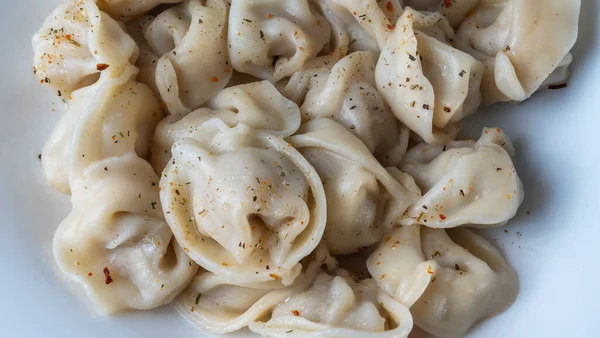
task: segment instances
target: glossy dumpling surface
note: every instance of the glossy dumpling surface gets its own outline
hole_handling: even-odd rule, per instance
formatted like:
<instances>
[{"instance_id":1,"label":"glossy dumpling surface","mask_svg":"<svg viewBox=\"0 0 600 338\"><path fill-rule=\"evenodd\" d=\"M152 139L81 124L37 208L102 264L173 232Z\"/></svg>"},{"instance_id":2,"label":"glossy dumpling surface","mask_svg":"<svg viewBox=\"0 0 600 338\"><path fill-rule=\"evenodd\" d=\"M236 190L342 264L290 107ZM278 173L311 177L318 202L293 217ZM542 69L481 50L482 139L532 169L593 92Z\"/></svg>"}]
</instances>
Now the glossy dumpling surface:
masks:
<instances>
[{"instance_id":1,"label":"glossy dumpling surface","mask_svg":"<svg viewBox=\"0 0 600 338\"><path fill-rule=\"evenodd\" d=\"M388 235L371 255L367 262L368 269L379 284L390 295L410 308L416 325L437 337L463 337L472 325L507 308L515 299L518 288L517 276L513 269L489 242L467 229L437 230L417 225L402 226Z\"/></svg>"},{"instance_id":2,"label":"glossy dumpling surface","mask_svg":"<svg viewBox=\"0 0 600 338\"><path fill-rule=\"evenodd\" d=\"M518 176L511 157L514 153L511 143L499 128L485 128L479 141L455 141L448 145L435 147L425 144L418 145L409 151L401 168L414 177L423 194L407 211L402 220L401 224L419 224L434 228L449 228L465 225L474 227L487 228L503 225L515 215L524 198L523 186Z\"/></svg>"}]
</instances>

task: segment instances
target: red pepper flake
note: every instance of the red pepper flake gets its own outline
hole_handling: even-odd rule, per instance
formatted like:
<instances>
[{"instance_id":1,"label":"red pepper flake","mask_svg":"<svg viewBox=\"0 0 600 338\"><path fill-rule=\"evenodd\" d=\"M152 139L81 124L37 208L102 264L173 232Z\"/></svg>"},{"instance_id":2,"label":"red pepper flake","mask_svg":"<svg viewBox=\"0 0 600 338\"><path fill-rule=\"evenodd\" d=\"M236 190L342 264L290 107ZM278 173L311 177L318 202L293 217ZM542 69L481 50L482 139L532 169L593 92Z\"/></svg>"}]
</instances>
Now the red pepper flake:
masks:
<instances>
[{"instance_id":1,"label":"red pepper flake","mask_svg":"<svg viewBox=\"0 0 600 338\"><path fill-rule=\"evenodd\" d=\"M273 16L270 12L268 15L269 20L270 19L274 17Z\"/></svg>"},{"instance_id":2,"label":"red pepper flake","mask_svg":"<svg viewBox=\"0 0 600 338\"><path fill-rule=\"evenodd\" d=\"M65 39L68 40L72 39L71 38L71 36L72 35L69 34L65 35Z\"/></svg>"},{"instance_id":3,"label":"red pepper flake","mask_svg":"<svg viewBox=\"0 0 600 338\"><path fill-rule=\"evenodd\" d=\"M112 283L113 281L113 280L110 273L109 269L106 267L105 266L103 270L105 277L105 284L108 285Z\"/></svg>"},{"instance_id":4,"label":"red pepper flake","mask_svg":"<svg viewBox=\"0 0 600 338\"><path fill-rule=\"evenodd\" d=\"M393 12L394 10L394 9L393 5L391 1L388 1L386 5L386 10L390 12Z\"/></svg>"},{"instance_id":5,"label":"red pepper flake","mask_svg":"<svg viewBox=\"0 0 600 338\"><path fill-rule=\"evenodd\" d=\"M295 316L300 316L300 312L297 310L292 310L291 313Z\"/></svg>"},{"instance_id":6,"label":"red pepper flake","mask_svg":"<svg viewBox=\"0 0 600 338\"><path fill-rule=\"evenodd\" d=\"M109 68L109 65L108 64L100 63L101 64L97 64L97 70L100 71L107 70L105 69Z\"/></svg>"},{"instance_id":7,"label":"red pepper flake","mask_svg":"<svg viewBox=\"0 0 600 338\"><path fill-rule=\"evenodd\" d=\"M94 274L91 272L89 272L88 275L90 277Z\"/></svg>"},{"instance_id":8,"label":"red pepper flake","mask_svg":"<svg viewBox=\"0 0 600 338\"><path fill-rule=\"evenodd\" d=\"M387 24L387 28L390 30L394 30L395 29L395 25L391 24Z\"/></svg>"},{"instance_id":9,"label":"red pepper flake","mask_svg":"<svg viewBox=\"0 0 600 338\"><path fill-rule=\"evenodd\" d=\"M446 216L442 214L439 214L439 217L442 221L446 219Z\"/></svg>"},{"instance_id":10,"label":"red pepper flake","mask_svg":"<svg viewBox=\"0 0 600 338\"><path fill-rule=\"evenodd\" d=\"M427 273L431 275L435 274L434 273L434 270L433 272L432 268L430 264L428 267Z\"/></svg>"},{"instance_id":11,"label":"red pepper flake","mask_svg":"<svg viewBox=\"0 0 600 338\"><path fill-rule=\"evenodd\" d=\"M280 278L278 275L272 273L269 275L272 279L276 280L279 280Z\"/></svg>"},{"instance_id":12,"label":"red pepper flake","mask_svg":"<svg viewBox=\"0 0 600 338\"><path fill-rule=\"evenodd\" d=\"M444 4L445 8L450 8L452 4L452 0L444 0Z\"/></svg>"},{"instance_id":13,"label":"red pepper flake","mask_svg":"<svg viewBox=\"0 0 600 338\"><path fill-rule=\"evenodd\" d=\"M219 78L215 76L214 75L211 79L212 82L218 82L219 80Z\"/></svg>"}]
</instances>

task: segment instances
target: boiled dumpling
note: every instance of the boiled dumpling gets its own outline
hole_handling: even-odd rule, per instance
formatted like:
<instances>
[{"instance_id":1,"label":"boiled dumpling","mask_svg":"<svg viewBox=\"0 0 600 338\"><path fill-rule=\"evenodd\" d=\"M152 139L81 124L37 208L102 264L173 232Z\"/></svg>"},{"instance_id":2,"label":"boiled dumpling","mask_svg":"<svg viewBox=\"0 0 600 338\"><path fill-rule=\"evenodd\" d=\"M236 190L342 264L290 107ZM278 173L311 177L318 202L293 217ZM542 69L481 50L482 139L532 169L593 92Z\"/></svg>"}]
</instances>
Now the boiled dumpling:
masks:
<instances>
[{"instance_id":1,"label":"boiled dumpling","mask_svg":"<svg viewBox=\"0 0 600 338\"><path fill-rule=\"evenodd\" d=\"M327 224L324 238L332 254L349 254L378 242L385 232L384 215L389 208L397 209L400 214L420 196L418 188L410 177L395 168L386 169L378 163L363 143L341 125L332 120L322 118L309 121L301 127L297 134L287 139L316 169L323 182L327 199Z\"/></svg>"},{"instance_id":2,"label":"boiled dumpling","mask_svg":"<svg viewBox=\"0 0 600 338\"><path fill-rule=\"evenodd\" d=\"M198 268L175 241L163 215L158 192L158 178L149 164L133 154L108 158L95 162L83 171L81 180L72 186L72 211L57 229L53 242L53 254L62 274L82 288L96 309L106 313L132 309L150 309L169 303L191 280Z\"/></svg>"},{"instance_id":3,"label":"boiled dumpling","mask_svg":"<svg viewBox=\"0 0 600 338\"><path fill-rule=\"evenodd\" d=\"M229 20L229 30L228 39L230 56L233 66L237 71L250 74L259 78L275 82L291 75L302 67L306 61L318 55L329 42L331 30L327 21L311 4L310 0L261 0L257 1L233 0Z\"/></svg>"},{"instance_id":4,"label":"boiled dumpling","mask_svg":"<svg viewBox=\"0 0 600 338\"><path fill-rule=\"evenodd\" d=\"M134 153L141 157L148 157L150 148L150 140L155 127L162 116L162 111L152 91L145 85L134 80L138 70L130 65L121 75L115 76L112 69L104 71L98 81L92 85L73 92L67 111L53 131L42 152L42 165L46 179L55 189L69 194L71 181L78 179L86 167L99 160L128 153Z\"/></svg>"},{"instance_id":5,"label":"boiled dumpling","mask_svg":"<svg viewBox=\"0 0 600 338\"><path fill-rule=\"evenodd\" d=\"M367 335L371 337L407 337L412 327L412 317L406 306L391 298L379 289L376 282L372 279L366 279L356 282L344 269L335 269L332 275L322 269L308 290L296 293L274 308L270 319L266 322L252 322L249 326L252 331L266 337L363 337Z\"/></svg>"},{"instance_id":6,"label":"boiled dumpling","mask_svg":"<svg viewBox=\"0 0 600 338\"><path fill-rule=\"evenodd\" d=\"M280 136L269 132L254 129L242 123L233 127L214 117L202 125L203 132L191 137L184 137L177 140L171 149L172 157L164 171L161 180L161 196L167 220L179 242L194 261L206 269L229 280L243 280L249 282L258 282L281 279L284 284L290 285L300 272L299 260L311 253L320 241L325 227L326 213L325 195L321 181L314 169L295 149Z\"/></svg>"},{"instance_id":7,"label":"boiled dumpling","mask_svg":"<svg viewBox=\"0 0 600 338\"><path fill-rule=\"evenodd\" d=\"M144 17L133 21L127 26L140 45L141 53L139 64L142 73L140 79L155 89L162 99L170 113L175 114L187 113L199 107L225 87L231 77L233 69L229 62L227 46L227 28L228 6L224 0L210 0L205 2L198 0L188 0L181 4L164 11L154 18Z\"/></svg>"},{"instance_id":8,"label":"boiled dumpling","mask_svg":"<svg viewBox=\"0 0 600 338\"><path fill-rule=\"evenodd\" d=\"M297 104L302 105L308 93L314 85L315 86L322 82L326 82L333 67L339 60L338 56L331 55L329 56L322 56L311 59L304 64L302 68L298 69L292 76L277 83L276 86L283 95Z\"/></svg>"},{"instance_id":9,"label":"boiled dumpling","mask_svg":"<svg viewBox=\"0 0 600 338\"><path fill-rule=\"evenodd\" d=\"M99 6L105 11L111 15L116 19L125 20L144 14L159 5L164 4L174 4L182 2L184 0L98 0Z\"/></svg>"},{"instance_id":10,"label":"boiled dumpling","mask_svg":"<svg viewBox=\"0 0 600 338\"><path fill-rule=\"evenodd\" d=\"M368 259L367 264L370 272L382 288L395 299L409 307L416 325L437 337L462 337L477 322L504 310L513 302L517 295L518 283L515 271L489 242L467 229L437 230L418 225L400 226L398 229L388 235Z\"/></svg>"},{"instance_id":11,"label":"boiled dumpling","mask_svg":"<svg viewBox=\"0 0 600 338\"><path fill-rule=\"evenodd\" d=\"M94 0L72 0L57 7L54 11L45 21L42 27L33 37L34 61L33 71L43 84L47 84L58 91L58 96L64 99L68 98L71 92L94 83L102 71L109 69L117 75L137 59L139 51L134 41L125 32L119 23L103 12L99 10Z\"/></svg>"},{"instance_id":12,"label":"boiled dumpling","mask_svg":"<svg viewBox=\"0 0 600 338\"><path fill-rule=\"evenodd\" d=\"M503 225L515 215L524 198L523 188L511 158L514 152L511 143L499 128L485 128L479 141L458 141L445 146L418 145L409 151L400 167L412 176L423 193L422 197L409 207L401 222L403 224L419 224L435 228L450 228L464 225L483 228Z\"/></svg>"},{"instance_id":13,"label":"boiled dumpling","mask_svg":"<svg viewBox=\"0 0 600 338\"><path fill-rule=\"evenodd\" d=\"M321 245L308 257L301 262L305 267L292 285L287 286L276 280L256 283L249 283L229 280L213 273L204 271L198 274L179 298L177 306L178 311L200 328L215 333L227 333L235 331L247 326L251 323L263 320L271 315L273 308L292 296L307 289L313 282L321 269L334 270L337 266L337 262L329 254L326 248Z\"/></svg>"},{"instance_id":14,"label":"boiled dumpling","mask_svg":"<svg viewBox=\"0 0 600 338\"><path fill-rule=\"evenodd\" d=\"M443 17L438 13L425 14L406 8L398 21L394 30L388 38L378 61L376 71L376 80L378 88L396 116L407 126L429 144L441 144L451 141L458 131L457 123L467 116L475 112L481 101L479 88L484 68L482 64L469 55L450 46L447 40L452 38L452 31Z\"/></svg>"},{"instance_id":15,"label":"boiled dumpling","mask_svg":"<svg viewBox=\"0 0 600 338\"><path fill-rule=\"evenodd\" d=\"M558 66L542 84L540 90L545 88L552 89L557 85L559 89L563 84L565 84L568 79L570 75L569 67L573 59L572 54L568 53L563 59Z\"/></svg>"},{"instance_id":16,"label":"boiled dumpling","mask_svg":"<svg viewBox=\"0 0 600 338\"><path fill-rule=\"evenodd\" d=\"M316 0L322 12L332 27L332 42L327 46L326 50L330 50L330 54L342 57L349 52L360 51L369 51L380 52L380 47L376 40L371 37L373 31L372 27L378 24L387 27L388 24L396 22L402 11L401 0L376 1L374 0L360 1L352 0ZM373 17L367 17L371 6L378 11L376 18L381 20L379 22ZM364 27L360 23L372 24Z\"/></svg>"},{"instance_id":17,"label":"boiled dumpling","mask_svg":"<svg viewBox=\"0 0 600 338\"><path fill-rule=\"evenodd\" d=\"M467 18L472 14L471 12L480 0L405 0L404 4L418 10L423 11L438 12L446 18L452 27L456 28Z\"/></svg>"},{"instance_id":18,"label":"boiled dumpling","mask_svg":"<svg viewBox=\"0 0 600 338\"><path fill-rule=\"evenodd\" d=\"M136 43L139 49L139 56L135 65L139 70L137 80L147 85L160 97L159 91L156 85L155 75L156 71L156 64L160 57L156 55L146 40L144 34L151 23L155 20L156 16L150 15L143 15L132 20L128 21L125 25L127 31Z\"/></svg>"},{"instance_id":19,"label":"boiled dumpling","mask_svg":"<svg viewBox=\"0 0 600 338\"><path fill-rule=\"evenodd\" d=\"M470 15L461 25L457 32L456 47L474 56L485 64L485 72L482 83L482 90L485 105L501 101L522 101L530 97L561 63L574 45L578 32L578 20L581 0L550 0L541 2L524 0L506 0L502 1L480 0L475 8L470 11Z\"/></svg>"},{"instance_id":20,"label":"boiled dumpling","mask_svg":"<svg viewBox=\"0 0 600 338\"><path fill-rule=\"evenodd\" d=\"M399 122L387 106L376 88L375 79L375 71L378 55L373 52L355 52L340 60L330 70L324 67L310 69L304 72L294 74L285 87L284 94L290 93L298 99L305 88L306 94L300 107L303 121L319 118L329 118L337 121L358 137L384 166L395 166L399 164L407 148L409 139L409 130Z\"/></svg>"},{"instance_id":21,"label":"boiled dumpling","mask_svg":"<svg viewBox=\"0 0 600 338\"><path fill-rule=\"evenodd\" d=\"M300 113L297 105L280 94L272 84L267 81L260 81L226 88L211 99L204 108L199 109L187 115L174 115L166 117L156 128L151 162L156 171L160 173L171 157L171 147L177 139L184 137L201 138L207 143L217 130L210 125L203 123L213 118L217 118L233 128L240 122L256 129L267 130L276 135L287 137L296 132L300 125Z\"/></svg>"},{"instance_id":22,"label":"boiled dumpling","mask_svg":"<svg viewBox=\"0 0 600 338\"><path fill-rule=\"evenodd\" d=\"M356 24L357 22L376 44L376 48L365 48L378 52L385 44L389 34L394 28L394 24L399 18L402 11L402 1L396 0L391 1L369 0L327 0L328 3L331 3L332 8L340 7L345 8L350 15L354 17ZM352 26L350 31L361 31Z\"/></svg>"}]
</instances>

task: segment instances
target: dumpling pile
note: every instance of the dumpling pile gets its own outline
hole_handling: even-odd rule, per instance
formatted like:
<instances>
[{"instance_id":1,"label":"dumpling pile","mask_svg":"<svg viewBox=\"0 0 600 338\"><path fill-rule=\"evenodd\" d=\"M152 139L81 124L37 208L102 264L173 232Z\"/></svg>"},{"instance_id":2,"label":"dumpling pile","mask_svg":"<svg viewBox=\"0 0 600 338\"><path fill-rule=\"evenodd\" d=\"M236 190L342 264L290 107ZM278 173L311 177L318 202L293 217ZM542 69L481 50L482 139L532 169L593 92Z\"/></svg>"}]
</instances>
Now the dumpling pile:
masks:
<instances>
[{"instance_id":1,"label":"dumpling pile","mask_svg":"<svg viewBox=\"0 0 600 338\"><path fill-rule=\"evenodd\" d=\"M506 134L499 128L484 128L478 140L460 138L461 121L485 105L506 101L523 101L545 86L558 87L566 80L578 23L580 0L456 0L452 1L280 0L72 0L56 8L33 38L35 76L61 98L67 109L42 151L44 177L55 189L71 196L72 211L58 227L53 240L54 259L63 276L82 290L93 307L103 313L155 308L173 302L178 310L199 328L218 334L246 328L264 337L408 337L414 325L436 337L463 337L473 325L508 308L518 295L517 274L496 248L473 230L503 226L515 216L525 196L515 165L515 151Z\"/></svg>"}]
</instances>

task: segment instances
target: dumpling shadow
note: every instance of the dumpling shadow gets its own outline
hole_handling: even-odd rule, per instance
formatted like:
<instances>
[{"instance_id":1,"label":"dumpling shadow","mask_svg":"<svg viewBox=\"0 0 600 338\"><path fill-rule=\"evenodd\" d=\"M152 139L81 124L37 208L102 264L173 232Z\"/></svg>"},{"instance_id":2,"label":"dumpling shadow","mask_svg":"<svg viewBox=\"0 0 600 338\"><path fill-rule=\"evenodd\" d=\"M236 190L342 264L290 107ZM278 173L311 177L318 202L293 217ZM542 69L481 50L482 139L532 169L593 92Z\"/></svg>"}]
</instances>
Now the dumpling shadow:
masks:
<instances>
[{"instance_id":1,"label":"dumpling shadow","mask_svg":"<svg viewBox=\"0 0 600 338\"><path fill-rule=\"evenodd\" d=\"M516 239L515 236L521 237L521 233L531 234L543 232L545 228L544 222L539 221L540 216L546 215L553 203L553 194L551 190L551 181L544 172L544 164L536 160L531 151L527 150L525 144L517 139L514 142L516 152L515 165L518 175L523 183L524 195L524 199L522 204L513 218L509 220L507 224L501 227L487 230L476 230L476 232L488 240L507 258L507 251L513 251L517 246L520 248L521 241Z\"/></svg>"},{"instance_id":2,"label":"dumpling shadow","mask_svg":"<svg viewBox=\"0 0 600 338\"><path fill-rule=\"evenodd\" d=\"M524 195L524 200L517 213L503 228L509 230L513 227L521 227L525 226L529 229L534 226L543 226L543 224L539 224L530 220L532 214L543 214L548 207L552 205L551 201L552 195L550 188L550 181L544 173L544 163L540 163L526 148L524 144L517 139L514 143L516 153L515 164L518 175L523 183Z\"/></svg>"},{"instance_id":3,"label":"dumpling shadow","mask_svg":"<svg viewBox=\"0 0 600 338\"><path fill-rule=\"evenodd\" d=\"M586 64L588 59L590 58L598 43L598 34L597 29L595 29L597 20L599 20L600 8L600 1L587 1L583 0L581 8L579 26L579 32L578 39L572 51L574 59L573 63L574 65L574 73L584 71L584 67L580 65Z\"/></svg>"}]
</instances>

